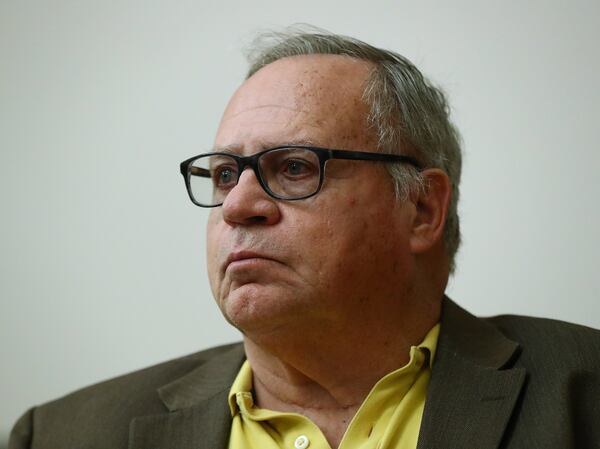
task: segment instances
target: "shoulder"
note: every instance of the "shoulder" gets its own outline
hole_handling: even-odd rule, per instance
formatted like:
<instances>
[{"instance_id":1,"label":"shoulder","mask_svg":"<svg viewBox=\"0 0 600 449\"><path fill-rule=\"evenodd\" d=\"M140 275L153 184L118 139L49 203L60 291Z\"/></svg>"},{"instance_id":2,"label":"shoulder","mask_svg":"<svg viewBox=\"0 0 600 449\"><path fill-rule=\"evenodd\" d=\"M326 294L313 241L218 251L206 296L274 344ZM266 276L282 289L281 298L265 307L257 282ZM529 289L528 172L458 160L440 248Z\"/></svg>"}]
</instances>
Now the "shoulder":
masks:
<instances>
[{"instance_id":1,"label":"shoulder","mask_svg":"<svg viewBox=\"0 0 600 449\"><path fill-rule=\"evenodd\" d=\"M562 422L570 421L573 433L579 435L587 435L590 441L600 441L600 435L594 423L600 419L600 410L597 406L597 400L600 396L600 331L588 327L551 319L504 315L486 319L508 338L519 344L519 349L513 362L512 368L523 368L526 373L526 382L523 388L521 403L521 417L518 423L524 430L533 426L537 419L552 426L560 426Z\"/></svg>"},{"instance_id":2,"label":"shoulder","mask_svg":"<svg viewBox=\"0 0 600 449\"><path fill-rule=\"evenodd\" d=\"M86 441L103 441L104 447L126 447L129 424L133 417L165 412L166 408L157 391L161 387L175 381L219 356L232 351L241 351L241 344L232 344L212 348L142 369L80 389L65 396L34 408L25 413L15 426L11 435L11 448L32 447L58 447L66 441L76 441L79 436L85 436ZM71 436L65 441L66 434ZM86 444L86 448L94 445Z\"/></svg>"},{"instance_id":3,"label":"shoulder","mask_svg":"<svg viewBox=\"0 0 600 449\"><path fill-rule=\"evenodd\" d=\"M521 435L525 438L532 438L541 422L545 423L546 433L536 435L537 440L549 442L545 447L567 447L567 441L574 442L577 447L600 441L600 431L597 425L600 419L600 409L596 400L600 397L600 331L588 327L551 319L504 315L486 319L508 338L519 343L519 349L512 367L524 369L526 377L519 403L519 419L514 422L513 438L518 439L516 435Z\"/></svg>"},{"instance_id":4,"label":"shoulder","mask_svg":"<svg viewBox=\"0 0 600 449\"><path fill-rule=\"evenodd\" d=\"M494 382L500 397L511 391L515 400L508 432L506 447L573 447L574 437L580 443L600 441L600 428L596 424L600 419L600 410L597 399L600 395L600 331L583 326L550 319L510 315L480 318L473 316L450 301L445 301L442 313L442 328L430 386L442 401L449 396L446 392L449 384L464 391L478 390L473 397L479 394L479 388L485 387L485 392ZM485 411L488 405L479 404L480 410ZM512 388L507 382L512 378Z\"/></svg>"},{"instance_id":5,"label":"shoulder","mask_svg":"<svg viewBox=\"0 0 600 449\"><path fill-rule=\"evenodd\" d=\"M502 315L483 319L493 325L503 334L520 345L520 358L526 362L535 361L548 368L562 368L569 367L583 369L589 369L600 373L600 330L580 325L551 319L512 315Z\"/></svg>"},{"instance_id":6,"label":"shoulder","mask_svg":"<svg viewBox=\"0 0 600 449\"><path fill-rule=\"evenodd\" d=\"M141 409L140 412L152 406L156 401L160 402L156 390L160 387L181 377L217 356L235 348L237 344L216 347L171 360L92 385L76 391L56 400L39 407L40 411L70 408L74 407L82 411L90 407L98 408L99 406L114 407L116 399L121 407Z\"/></svg>"}]
</instances>

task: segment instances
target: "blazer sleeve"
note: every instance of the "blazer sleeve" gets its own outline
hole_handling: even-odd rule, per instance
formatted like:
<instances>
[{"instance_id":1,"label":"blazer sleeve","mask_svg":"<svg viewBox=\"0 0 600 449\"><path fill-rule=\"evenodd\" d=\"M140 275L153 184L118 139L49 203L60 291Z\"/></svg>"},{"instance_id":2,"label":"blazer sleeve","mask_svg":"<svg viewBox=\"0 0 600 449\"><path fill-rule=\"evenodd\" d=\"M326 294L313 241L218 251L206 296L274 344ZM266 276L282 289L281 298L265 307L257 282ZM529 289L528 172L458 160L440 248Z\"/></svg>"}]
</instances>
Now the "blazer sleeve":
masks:
<instances>
[{"instance_id":1,"label":"blazer sleeve","mask_svg":"<svg viewBox=\"0 0 600 449\"><path fill-rule=\"evenodd\" d=\"M21 416L14 426L10 434L8 446L8 449L30 449L33 435L33 416L35 408L31 408Z\"/></svg>"}]
</instances>

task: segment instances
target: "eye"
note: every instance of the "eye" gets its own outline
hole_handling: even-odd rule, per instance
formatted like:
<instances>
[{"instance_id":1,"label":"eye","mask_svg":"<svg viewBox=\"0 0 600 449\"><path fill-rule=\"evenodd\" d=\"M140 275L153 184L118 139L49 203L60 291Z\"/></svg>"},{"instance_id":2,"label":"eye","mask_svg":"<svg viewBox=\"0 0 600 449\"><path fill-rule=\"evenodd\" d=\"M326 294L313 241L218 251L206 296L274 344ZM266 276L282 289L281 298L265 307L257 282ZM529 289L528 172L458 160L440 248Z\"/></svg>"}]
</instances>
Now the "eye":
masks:
<instances>
[{"instance_id":1,"label":"eye","mask_svg":"<svg viewBox=\"0 0 600 449\"><path fill-rule=\"evenodd\" d=\"M284 172L291 176L300 176L308 174L312 171L310 164L304 161L297 159L290 159L286 161L286 167L284 167Z\"/></svg>"},{"instance_id":2,"label":"eye","mask_svg":"<svg viewBox=\"0 0 600 449\"><path fill-rule=\"evenodd\" d=\"M320 165L318 157L313 151L302 148L284 147L286 148L279 148L265 152L259 160L259 164L260 173L264 182L270 189L278 194L285 195L291 195L293 190L310 183L311 187L316 178L318 185ZM294 190L293 194L295 197L296 193Z\"/></svg>"},{"instance_id":3,"label":"eye","mask_svg":"<svg viewBox=\"0 0 600 449\"><path fill-rule=\"evenodd\" d=\"M213 183L215 187L222 188L230 188L234 186L237 182L237 170L235 167L226 165L216 167L213 171Z\"/></svg>"}]
</instances>

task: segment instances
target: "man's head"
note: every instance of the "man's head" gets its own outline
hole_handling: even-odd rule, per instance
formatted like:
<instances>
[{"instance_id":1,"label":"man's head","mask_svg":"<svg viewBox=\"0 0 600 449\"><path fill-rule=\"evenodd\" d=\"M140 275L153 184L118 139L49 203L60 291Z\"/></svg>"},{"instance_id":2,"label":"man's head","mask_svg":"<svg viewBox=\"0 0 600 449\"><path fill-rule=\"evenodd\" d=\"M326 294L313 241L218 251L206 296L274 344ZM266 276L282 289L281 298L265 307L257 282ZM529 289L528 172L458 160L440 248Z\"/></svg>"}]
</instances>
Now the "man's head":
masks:
<instances>
[{"instance_id":1,"label":"man's head","mask_svg":"<svg viewBox=\"0 0 600 449\"><path fill-rule=\"evenodd\" d=\"M374 152L391 149L392 141L402 142L393 153L416 156L427 169L420 172L406 164L399 164L392 170L398 179L394 182L385 164L363 161L332 160L327 162L323 187L316 196L298 201L282 201L271 197L262 188L252 170L245 170L220 207L212 210L208 228L209 278L217 301L228 320L246 333L276 333L281 330L302 332L309 325L322 330L345 332L359 320L367 329L409 317L419 307L429 308L425 299L419 305L416 299L433 295L439 300L447 279L451 259L443 237L451 189L449 177L403 133L390 133L388 125L397 119L379 117L389 122L385 126L375 122L377 98L381 96L374 80L382 77L377 62L343 53L317 52L269 58L267 50L260 59L264 62L254 64L247 80L233 96L223 116L215 141L215 149L246 156L274 146L300 144L331 148ZM318 338L320 332L312 330L312 338Z\"/></svg>"},{"instance_id":2,"label":"man's head","mask_svg":"<svg viewBox=\"0 0 600 449\"><path fill-rule=\"evenodd\" d=\"M249 50L248 57L250 64L247 79L263 67L281 58L300 55L317 54L346 55L372 64L372 70L362 92L362 99L369 109L367 117L368 123L377 135L377 151L395 154L414 154L425 166L440 168L448 174L453 189L446 222L444 239L450 262L450 271L454 272L456 255L461 241L457 206L458 206L462 161L459 135L449 119L449 109L444 93L431 84L409 60L396 53L378 48L356 39L319 31L313 32L297 32L265 33L258 36ZM401 166L389 165L388 169L393 177L399 200L403 200L412 192L422 187L423 180L416 172Z\"/></svg>"}]
</instances>

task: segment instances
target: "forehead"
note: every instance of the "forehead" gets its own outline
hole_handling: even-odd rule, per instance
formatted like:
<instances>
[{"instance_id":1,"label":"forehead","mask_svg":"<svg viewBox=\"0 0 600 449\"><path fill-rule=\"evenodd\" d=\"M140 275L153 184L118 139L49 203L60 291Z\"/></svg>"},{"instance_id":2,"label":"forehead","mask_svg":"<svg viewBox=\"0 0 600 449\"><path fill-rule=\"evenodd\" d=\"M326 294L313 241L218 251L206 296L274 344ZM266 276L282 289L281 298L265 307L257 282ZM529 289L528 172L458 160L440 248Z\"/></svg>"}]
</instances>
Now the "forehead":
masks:
<instances>
[{"instance_id":1,"label":"forehead","mask_svg":"<svg viewBox=\"0 0 600 449\"><path fill-rule=\"evenodd\" d=\"M364 146L371 139L367 132L367 120L368 108L362 98L365 85L373 68L368 62L345 56L333 55L306 55L280 59L264 67L247 80L234 94L225 111L216 138L216 145L268 146L296 141L305 141L324 146Z\"/></svg>"}]
</instances>

